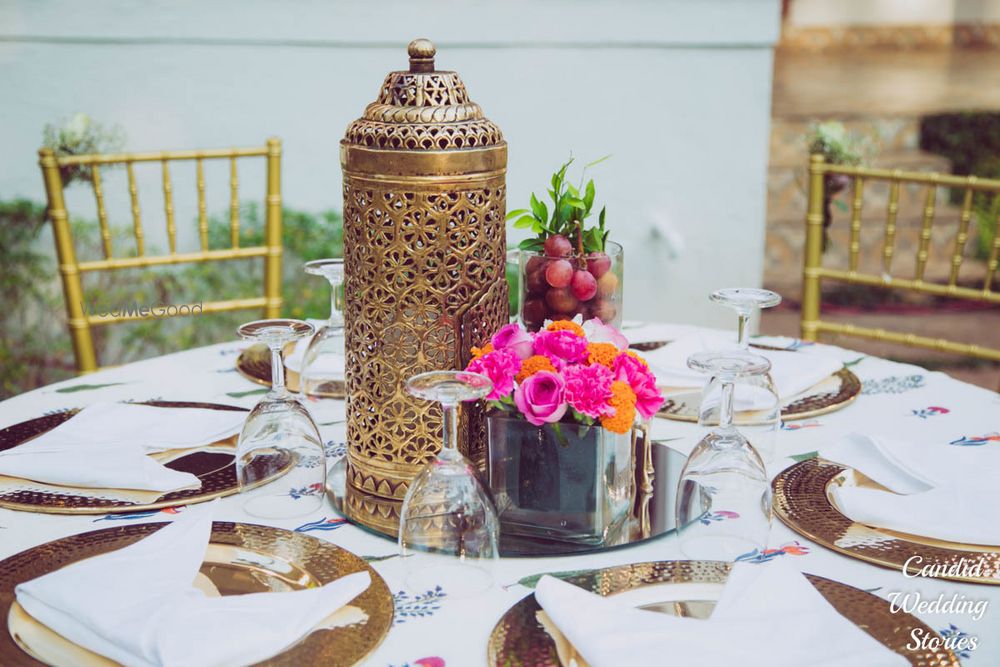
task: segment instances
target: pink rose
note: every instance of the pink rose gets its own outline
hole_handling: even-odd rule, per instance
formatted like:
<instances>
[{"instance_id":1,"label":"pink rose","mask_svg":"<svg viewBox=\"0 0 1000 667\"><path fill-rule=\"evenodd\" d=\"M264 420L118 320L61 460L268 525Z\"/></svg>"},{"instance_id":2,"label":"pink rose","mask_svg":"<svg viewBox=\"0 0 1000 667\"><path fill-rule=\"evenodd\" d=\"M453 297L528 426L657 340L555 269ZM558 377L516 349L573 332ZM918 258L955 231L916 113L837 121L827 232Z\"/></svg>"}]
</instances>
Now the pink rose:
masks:
<instances>
[{"instance_id":1,"label":"pink rose","mask_svg":"<svg viewBox=\"0 0 1000 667\"><path fill-rule=\"evenodd\" d=\"M611 370L601 364L593 364L587 367L581 364L568 366L563 373L565 380L565 394L568 404L576 411L589 417L594 418L614 413L614 408L609 405L608 400L612 395L611 387L615 377Z\"/></svg>"},{"instance_id":2,"label":"pink rose","mask_svg":"<svg viewBox=\"0 0 1000 667\"><path fill-rule=\"evenodd\" d=\"M662 406L665 400L657 386L655 376L644 362L628 354L624 353L615 358L614 373L616 379L626 381L637 397L636 409L644 419L651 419Z\"/></svg>"},{"instance_id":3,"label":"pink rose","mask_svg":"<svg viewBox=\"0 0 1000 667\"><path fill-rule=\"evenodd\" d=\"M538 426L559 421L564 415L567 409L564 393L565 389L565 382L559 375L548 371L540 371L526 378L514 391L514 402L529 423Z\"/></svg>"},{"instance_id":4,"label":"pink rose","mask_svg":"<svg viewBox=\"0 0 1000 667\"><path fill-rule=\"evenodd\" d=\"M612 325L604 324L599 318L594 318L587 320L582 326L590 343L608 342L613 344L620 350L625 350L628 346L628 342L625 336Z\"/></svg>"},{"instance_id":5,"label":"pink rose","mask_svg":"<svg viewBox=\"0 0 1000 667\"><path fill-rule=\"evenodd\" d=\"M479 373L488 377L493 383L493 391L486 396L486 400L497 400L509 394L514 386L514 380L521 367L521 360L511 349L505 348L491 352L471 361L465 369L470 372Z\"/></svg>"},{"instance_id":6,"label":"pink rose","mask_svg":"<svg viewBox=\"0 0 1000 667\"><path fill-rule=\"evenodd\" d=\"M522 361L533 355L533 336L521 328L519 324L513 323L503 327L492 337L491 342L495 350L506 349L511 349Z\"/></svg>"},{"instance_id":7,"label":"pink rose","mask_svg":"<svg viewBox=\"0 0 1000 667\"><path fill-rule=\"evenodd\" d=\"M534 341L534 353L546 356L554 360L559 359L571 363L581 363L587 359L587 339L567 330L559 330L557 331L542 331L536 334Z\"/></svg>"}]
</instances>

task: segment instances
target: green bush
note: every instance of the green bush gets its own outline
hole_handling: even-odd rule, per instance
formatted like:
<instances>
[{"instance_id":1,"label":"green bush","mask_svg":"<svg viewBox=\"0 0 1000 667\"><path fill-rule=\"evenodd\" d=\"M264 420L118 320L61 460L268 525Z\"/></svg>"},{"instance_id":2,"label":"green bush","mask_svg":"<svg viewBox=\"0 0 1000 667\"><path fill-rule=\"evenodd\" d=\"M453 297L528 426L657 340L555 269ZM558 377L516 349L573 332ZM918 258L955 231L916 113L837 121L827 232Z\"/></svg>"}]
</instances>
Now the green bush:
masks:
<instances>
[{"instance_id":1,"label":"green bush","mask_svg":"<svg viewBox=\"0 0 1000 667\"><path fill-rule=\"evenodd\" d=\"M0 261L5 270L0 273L0 288L11 307L0 310L0 398L73 376L75 370L60 281L56 269L53 244L48 237L43 205L26 200L0 201ZM84 277L84 300L87 305L154 304L182 304L262 295L263 261L253 259L94 273ZM312 259L343 256L341 215L333 210L314 214L287 208L283 210L283 316L325 318L329 311L329 286L321 278L305 274L301 264ZM235 329L242 322L261 316L258 310L153 320L92 328L101 365L111 365L236 338ZM76 250L80 261L103 256L97 222L71 220ZM243 203L240 213L242 247L263 244L265 216L257 203ZM209 247L230 248L228 214L209 218ZM112 229L115 248L131 247L131 229ZM149 247L147 254L159 254L159 249Z\"/></svg>"},{"instance_id":2,"label":"green bush","mask_svg":"<svg viewBox=\"0 0 1000 667\"><path fill-rule=\"evenodd\" d=\"M920 146L923 150L942 155L951 161L954 173L960 175L974 175L987 178L1000 179L1000 112L961 112L932 115L922 118L920 126ZM976 193L973 209L977 227L975 257L979 259L987 259L992 246L1000 204L997 197L983 193ZM951 189L951 203L959 203L964 194L960 189Z\"/></svg>"}]
</instances>

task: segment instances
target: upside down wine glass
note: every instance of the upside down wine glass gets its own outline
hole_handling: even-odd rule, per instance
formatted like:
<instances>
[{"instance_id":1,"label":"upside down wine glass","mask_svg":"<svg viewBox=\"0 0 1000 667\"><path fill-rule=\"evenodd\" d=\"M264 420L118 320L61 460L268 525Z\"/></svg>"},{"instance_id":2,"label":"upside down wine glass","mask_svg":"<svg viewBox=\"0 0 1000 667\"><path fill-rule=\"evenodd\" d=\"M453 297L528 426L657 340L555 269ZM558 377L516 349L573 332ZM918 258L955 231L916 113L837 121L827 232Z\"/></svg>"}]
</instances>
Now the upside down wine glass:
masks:
<instances>
[{"instance_id":1,"label":"upside down wine glass","mask_svg":"<svg viewBox=\"0 0 1000 667\"><path fill-rule=\"evenodd\" d=\"M712 293L711 300L722 305L728 306L736 311L738 316L738 346L745 351L749 349L749 327L752 316L760 310L778 305L781 301L781 296L773 291L756 288L723 288Z\"/></svg>"},{"instance_id":2,"label":"upside down wine glass","mask_svg":"<svg viewBox=\"0 0 1000 667\"><path fill-rule=\"evenodd\" d=\"M706 352L693 355L687 361L692 369L711 374L721 382L722 396L719 425L705 436L692 451L681 473L676 500L676 521L681 551L691 560L715 560L734 561L740 556L754 553L755 549L762 553L767 543L771 519L771 491L763 461L754 447L733 424L733 404L734 384L739 377L766 372L769 367L768 359L738 350L738 352Z\"/></svg>"},{"instance_id":3,"label":"upside down wine glass","mask_svg":"<svg viewBox=\"0 0 1000 667\"><path fill-rule=\"evenodd\" d=\"M344 395L345 359L344 319L342 315L342 293L341 288L344 278L344 267L342 259L321 259L305 263L306 273L323 277L329 282L331 289L331 311L327 322L320 327L310 341L303 358L300 374L300 390L303 395L318 399L333 398L341 399Z\"/></svg>"},{"instance_id":4,"label":"upside down wine glass","mask_svg":"<svg viewBox=\"0 0 1000 667\"><path fill-rule=\"evenodd\" d=\"M733 422L751 441L766 463L775 457L777 434L781 419L780 413L781 403L778 392L769 371L737 377L734 387L734 401ZM718 290L711 295L711 301L736 309L738 317L738 347L745 352L749 351L749 334L751 318L762 309L780 304L781 296L773 291L754 288L727 288ZM706 429L719 425L720 404L722 399L722 383L714 377L704 386L699 412L699 424Z\"/></svg>"},{"instance_id":5,"label":"upside down wine glass","mask_svg":"<svg viewBox=\"0 0 1000 667\"><path fill-rule=\"evenodd\" d=\"M250 322L239 327L238 332L245 339L265 343L271 351L272 388L249 414L237 441L236 470L240 493L245 495L244 510L253 516L276 519L307 515L319 509L322 504L326 474L326 460L322 441L316 425L305 406L286 389L281 351L288 342L301 339L313 333L313 325L303 321L290 319L272 319Z\"/></svg>"},{"instance_id":6,"label":"upside down wine glass","mask_svg":"<svg viewBox=\"0 0 1000 667\"><path fill-rule=\"evenodd\" d=\"M472 401L486 396L492 389L492 382L483 375L461 371L437 371L412 376L407 383L407 391L414 396L440 403L443 415L443 439L441 451L419 474L410 485L401 508L399 530L399 546L406 573L406 584L412 591L425 592L446 581L449 597L470 596L487 590L493 585L493 570L498 554L498 518L493 502L478 478L475 468L457 449L457 411L461 402Z\"/></svg>"}]
</instances>

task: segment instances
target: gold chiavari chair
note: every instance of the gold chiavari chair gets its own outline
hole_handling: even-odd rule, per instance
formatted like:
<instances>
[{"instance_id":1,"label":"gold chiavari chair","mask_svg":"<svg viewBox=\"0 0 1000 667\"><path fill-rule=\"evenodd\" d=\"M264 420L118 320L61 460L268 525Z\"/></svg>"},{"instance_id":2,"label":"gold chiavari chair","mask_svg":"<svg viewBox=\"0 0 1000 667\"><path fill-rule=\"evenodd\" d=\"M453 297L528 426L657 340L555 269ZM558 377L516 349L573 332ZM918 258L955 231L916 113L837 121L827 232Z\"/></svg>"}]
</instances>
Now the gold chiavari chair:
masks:
<instances>
[{"instance_id":1,"label":"gold chiavari chair","mask_svg":"<svg viewBox=\"0 0 1000 667\"><path fill-rule=\"evenodd\" d=\"M820 334L839 334L958 354L986 360L1000 361L1000 349L850 324L836 323L820 319L821 281L826 280L891 289L1000 305L1000 292L993 290L1000 254L1000 218L995 222L995 233L982 285L975 287L958 285L959 270L962 265L972 212L973 196L976 191L1000 192L1000 180L827 164L822 155L812 155L810 161L801 319L801 338L814 342ZM840 174L853 179L847 270L828 268L822 265L824 192L827 174ZM951 252L948 282L925 279L935 213L937 191L939 187L956 188L965 192ZM913 277L893 277L891 271L895 248L900 188L902 184L918 184L926 187ZM861 248L861 220L864 186L870 181L883 181L889 184L887 215L881 253L883 272L879 275L859 271L859 252Z\"/></svg>"},{"instance_id":2,"label":"gold chiavari chair","mask_svg":"<svg viewBox=\"0 0 1000 667\"><path fill-rule=\"evenodd\" d=\"M80 374L98 370L97 357L91 329L98 326L163 317L164 313L132 312L117 314L89 314L84 310L82 276L86 273L190 263L245 259L259 257L264 259L264 296L202 303L202 314L261 308L265 318L278 317L282 306L281 287L282 228L280 171L281 141L271 137L264 147L137 153L56 156L51 149L43 148L38 152L48 200L48 216L51 220L77 367ZM78 262L65 203L61 168L83 165L89 167L98 216L104 259ZM266 209L264 246L240 247L238 158L266 158ZM114 257L101 177L101 166L123 164L126 169L136 251L135 256ZM169 253L161 255L147 255L137 184L133 164L161 162L163 198ZM169 166L171 162L195 160L200 250L192 252L178 252L172 181ZM230 191L229 224L231 247L227 249L209 249L205 191L204 164L205 160L229 160Z\"/></svg>"}]
</instances>

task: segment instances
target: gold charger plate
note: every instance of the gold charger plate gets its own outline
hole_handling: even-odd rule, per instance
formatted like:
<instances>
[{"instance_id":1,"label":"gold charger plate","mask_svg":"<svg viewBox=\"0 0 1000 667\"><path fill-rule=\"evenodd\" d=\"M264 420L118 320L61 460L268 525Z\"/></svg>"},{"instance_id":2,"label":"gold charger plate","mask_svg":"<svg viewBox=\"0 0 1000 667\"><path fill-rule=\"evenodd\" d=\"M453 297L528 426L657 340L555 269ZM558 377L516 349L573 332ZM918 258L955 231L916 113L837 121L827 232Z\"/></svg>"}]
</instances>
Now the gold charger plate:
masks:
<instances>
[{"instance_id":1,"label":"gold charger plate","mask_svg":"<svg viewBox=\"0 0 1000 667\"><path fill-rule=\"evenodd\" d=\"M256 343L241 351L236 360L236 367L239 373L253 382L267 387L271 387L271 352L265 344ZM345 386L342 382L331 382L322 385L316 395L325 398L343 399L346 395ZM286 365L285 370L286 387L293 392L300 392L300 377L298 371L290 370ZM288 356L294 349L295 343L290 343L284 350L284 356Z\"/></svg>"},{"instance_id":2,"label":"gold charger plate","mask_svg":"<svg viewBox=\"0 0 1000 667\"><path fill-rule=\"evenodd\" d=\"M157 492L63 487L0 476L0 507L21 511L62 514L96 514L149 511L177 505L192 504L238 493L234 454L236 435L225 440L195 448L165 452L154 456L169 468L196 475L202 482L201 488L161 494ZM0 430L0 451L19 445L36 436L48 431L73 417L80 409L70 409L25 421ZM212 403L161 401L148 401L141 404L157 407L196 408L247 412L244 408ZM292 467L294 460L287 452L275 454L284 458L277 474L261 482L263 484L279 477Z\"/></svg>"},{"instance_id":3,"label":"gold charger plate","mask_svg":"<svg viewBox=\"0 0 1000 667\"><path fill-rule=\"evenodd\" d=\"M781 520L793 530L815 542L845 555L902 572L904 567L909 574L917 574L928 565L946 568L937 578L972 583L1000 585L1000 547L956 543L879 528L855 522L840 512L830 500L829 489L834 485L851 485L885 489L857 471L819 458L813 458L793 465L778 474L772 482L774 510ZM982 576L964 576L961 572L963 564L972 565L981 564ZM945 571L953 565L960 571L953 576Z\"/></svg>"},{"instance_id":4,"label":"gold charger plate","mask_svg":"<svg viewBox=\"0 0 1000 667\"><path fill-rule=\"evenodd\" d=\"M716 561L658 561L620 566L597 570L567 578L569 582L602 595L628 595L646 587L660 587L664 584L686 585L681 595L689 595L701 588L703 594L694 599L679 599L670 593L670 586L650 592L641 608L682 616L708 617L728 576L730 564ZM931 628L912 615L899 611L893 613L888 602L872 594L826 578L806 574L809 581L839 613L891 650L901 655L916 666L959 667L960 663L952 651L946 648L933 649L907 650L911 631L921 627L929 636L940 637ZM511 607L494 627L488 642L488 664L497 667L561 667L556 641L546 629L538 615L541 609L532 593ZM567 645L561 643L560 648L567 652Z\"/></svg>"},{"instance_id":5,"label":"gold charger plate","mask_svg":"<svg viewBox=\"0 0 1000 667\"><path fill-rule=\"evenodd\" d=\"M209 594L230 595L271 591L289 591L320 586L348 574L366 570L372 578L370 587L345 607L328 617L301 641L261 664L279 666L318 665L357 665L380 644L393 624L394 600L384 580L361 558L344 549L302 533L253 524L214 522L211 539L196 585ZM159 530L163 522L117 527L75 535L29 549L0 562L0 613L7 622L7 632L0 632L0 661L5 667L44 665L93 667L116 664L65 639L26 614L15 599L14 586L80 560L117 550ZM225 642L239 638L219 638Z\"/></svg>"}]
</instances>

